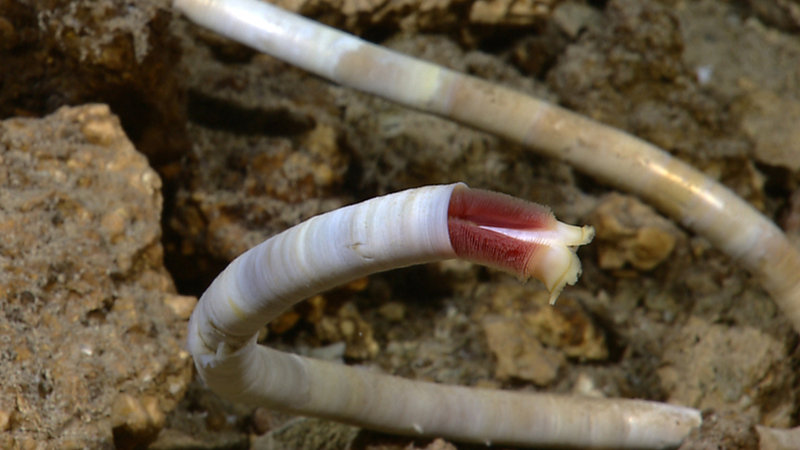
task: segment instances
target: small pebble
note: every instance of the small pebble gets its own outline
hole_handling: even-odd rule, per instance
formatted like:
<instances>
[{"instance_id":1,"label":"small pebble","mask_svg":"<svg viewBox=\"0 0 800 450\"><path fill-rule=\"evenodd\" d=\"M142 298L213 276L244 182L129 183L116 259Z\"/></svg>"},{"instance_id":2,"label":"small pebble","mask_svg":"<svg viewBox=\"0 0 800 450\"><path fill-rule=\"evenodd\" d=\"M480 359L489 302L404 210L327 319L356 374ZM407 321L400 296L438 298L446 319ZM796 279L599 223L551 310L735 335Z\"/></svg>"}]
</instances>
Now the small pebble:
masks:
<instances>
[{"instance_id":1,"label":"small pebble","mask_svg":"<svg viewBox=\"0 0 800 450\"><path fill-rule=\"evenodd\" d=\"M405 317L406 312L406 308L404 304L397 302L388 302L381 306L378 311L381 316L388 320L393 322L397 322L402 321Z\"/></svg>"}]
</instances>

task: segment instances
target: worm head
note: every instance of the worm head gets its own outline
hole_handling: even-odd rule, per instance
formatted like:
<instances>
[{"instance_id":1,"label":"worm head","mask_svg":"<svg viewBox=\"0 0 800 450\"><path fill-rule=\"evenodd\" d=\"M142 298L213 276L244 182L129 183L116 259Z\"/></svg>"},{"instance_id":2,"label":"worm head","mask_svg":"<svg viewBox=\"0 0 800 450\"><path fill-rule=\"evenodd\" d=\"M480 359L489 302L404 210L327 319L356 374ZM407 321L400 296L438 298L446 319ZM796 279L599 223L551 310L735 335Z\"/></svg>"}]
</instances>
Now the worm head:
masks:
<instances>
[{"instance_id":1,"label":"worm head","mask_svg":"<svg viewBox=\"0 0 800 450\"><path fill-rule=\"evenodd\" d=\"M548 207L495 192L459 187L454 190L450 200L448 215L448 226L451 244L456 254L461 258L514 273L524 279L532 277L542 281L550 293L551 304L555 301L565 285L575 283L581 272L581 264L575 252L578 246L589 243L595 234L591 226L579 227L558 222Z\"/></svg>"}]
</instances>

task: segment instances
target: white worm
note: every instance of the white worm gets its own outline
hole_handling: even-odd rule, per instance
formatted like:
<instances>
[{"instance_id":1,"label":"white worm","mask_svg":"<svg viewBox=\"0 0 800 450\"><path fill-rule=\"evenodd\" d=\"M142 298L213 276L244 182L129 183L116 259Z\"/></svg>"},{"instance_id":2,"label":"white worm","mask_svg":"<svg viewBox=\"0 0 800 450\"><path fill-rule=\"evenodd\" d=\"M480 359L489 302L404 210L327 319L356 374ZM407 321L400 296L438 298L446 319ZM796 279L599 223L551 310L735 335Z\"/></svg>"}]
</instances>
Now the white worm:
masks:
<instances>
[{"instance_id":1,"label":"white worm","mask_svg":"<svg viewBox=\"0 0 800 450\"><path fill-rule=\"evenodd\" d=\"M557 294L565 284L574 283L581 269L574 248L591 240L592 228L560 224L546 208L498 194L468 189L460 184L413 189L374 199L317 216L263 242L235 259L204 293L189 322L189 347L200 375L213 390L233 400L255 403L294 413L330 418L388 432L451 437L462 441L528 445L570 445L582 447L632 448L676 446L701 419L698 410L639 400L612 400L474 389L413 381L278 352L255 344L259 328L294 303L336 285L383 270L458 256L509 270L523 277L535 276Z\"/></svg>"},{"instance_id":2,"label":"white worm","mask_svg":"<svg viewBox=\"0 0 800 450\"><path fill-rule=\"evenodd\" d=\"M726 188L657 148L627 134L523 94L383 49L332 29L253 0L176 0L175 5L194 20L220 33L337 82L422 110L441 115L527 145L544 154L559 158L598 178L639 195L710 241L759 276L796 329L800 327L800 254L774 224ZM672 422L660 416L652 428L665 427L662 431L675 444L690 427L686 425L673 433L666 431ZM606 426L586 423L586 427L576 431L587 443L594 439L588 431ZM321 415L355 421L348 413L326 410ZM397 432L409 432L408 427L383 427ZM451 434L473 440L460 429ZM426 424L412 422L421 430L431 431ZM565 405L574 400L558 398L558 405ZM445 429L431 434L450 435ZM634 422L641 417L634 414L628 418ZM493 439L482 437L486 440L504 442L502 438ZM564 442L542 440L535 442L550 443ZM511 431L503 431L509 436L516 435ZM506 400L514 404L515 397Z\"/></svg>"},{"instance_id":3,"label":"white worm","mask_svg":"<svg viewBox=\"0 0 800 450\"><path fill-rule=\"evenodd\" d=\"M519 92L391 51L256 0L175 0L175 6L194 21L219 33L331 80L415 108L440 115L526 145L540 153L561 159L610 184L637 194L710 241L761 278L764 285L796 329L800 330L800 253L777 226L725 187L654 146L625 133Z\"/></svg>"}]
</instances>

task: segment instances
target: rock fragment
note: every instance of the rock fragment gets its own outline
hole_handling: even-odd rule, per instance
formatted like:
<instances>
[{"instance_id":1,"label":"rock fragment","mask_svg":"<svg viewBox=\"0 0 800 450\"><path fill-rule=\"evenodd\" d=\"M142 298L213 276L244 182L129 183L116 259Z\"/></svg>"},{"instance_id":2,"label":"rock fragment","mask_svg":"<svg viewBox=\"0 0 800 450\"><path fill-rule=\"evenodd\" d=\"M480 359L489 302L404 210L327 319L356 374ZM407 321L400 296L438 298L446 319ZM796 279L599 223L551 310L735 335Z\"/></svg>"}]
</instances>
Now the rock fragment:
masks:
<instances>
[{"instance_id":1,"label":"rock fragment","mask_svg":"<svg viewBox=\"0 0 800 450\"><path fill-rule=\"evenodd\" d=\"M347 302L339 308L336 314L323 316L315 325L317 336L324 342L337 342L342 341L346 343L345 357L362 360L375 358L380 348L378 343L375 339L371 324L364 320L353 302Z\"/></svg>"},{"instance_id":2,"label":"rock fragment","mask_svg":"<svg viewBox=\"0 0 800 450\"><path fill-rule=\"evenodd\" d=\"M662 383L669 394L669 402L724 413L738 414L767 426L784 427L790 425L795 397L790 387L793 379L788 365L781 362L785 357L784 345L773 337L757 329L745 327L732 328L725 325L711 323L693 316L673 337L665 341L663 364L658 373Z\"/></svg>"},{"instance_id":3,"label":"rock fragment","mask_svg":"<svg viewBox=\"0 0 800 450\"><path fill-rule=\"evenodd\" d=\"M161 179L149 166L144 156L137 153L106 105L65 107L42 119L10 119L0 123L0 410L9 418L1 423L0 448L24 447L32 442L52 448L104 448L147 443L163 424L163 415L175 407L192 375L188 354L182 349L186 319L175 313L177 303L171 279L163 266L160 239ZM116 414L121 410L144 412L146 428ZM132 430L129 439L114 441L115 420Z\"/></svg>"},{"instance_id":4,"label":"rock fragment","mask_svg":"<svg viewBox=\"0 0 800 450\"><path fill-rule=\"evenodd\" d=\"M590 220L596 231L596 238L595 242L598 254L598 263L602 269L621 269L628 264L636 269L644 271L652 270L670 257L681 234L672 223L656 213L653 209L634 198L626 195L612 193L605 197L593 212Z\"/></svg>"},{"instance_id":5,"label":"rock fragment","mask_svg":"<svg viewBox=\"0 0 800 450\"><path fill-rule=\"evenodd\" d=\"M496 358L495 377L506 382L513 379L529 381L540 386L545 386L553 382L558 374L559 369L566 363L564 356L556 350L545 348L533 334L517 319L490 317L484 321L483 325L489 347Z\"/></svg>"}]
</instances>

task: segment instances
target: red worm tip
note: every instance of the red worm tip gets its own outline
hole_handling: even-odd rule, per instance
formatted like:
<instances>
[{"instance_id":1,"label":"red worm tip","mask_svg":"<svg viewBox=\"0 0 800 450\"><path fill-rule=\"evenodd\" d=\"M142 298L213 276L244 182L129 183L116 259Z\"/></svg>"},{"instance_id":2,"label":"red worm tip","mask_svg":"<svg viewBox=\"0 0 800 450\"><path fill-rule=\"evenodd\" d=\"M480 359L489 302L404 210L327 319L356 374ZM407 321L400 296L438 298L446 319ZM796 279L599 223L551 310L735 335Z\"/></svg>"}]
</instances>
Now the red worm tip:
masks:
<instances>
[{"instance_id":1,"label":"red worm tip","mask_svg":"<svg viewBox=\"0 0 800 450\"><path fill-rule=\"evenodd\" d=\"M577 227L564 224L556 220L549 208L503 194L463 187L455 189L451 197L448 212L448 226L451 244L458 257L478 263L508 271L524 278L533 277L542 281L551 293L553 301L565 284L574 284L581 271L580 262L575 254L575 247L589 242L593 236L593 229L589 227Z\"/></svg>"}]
</instances>

